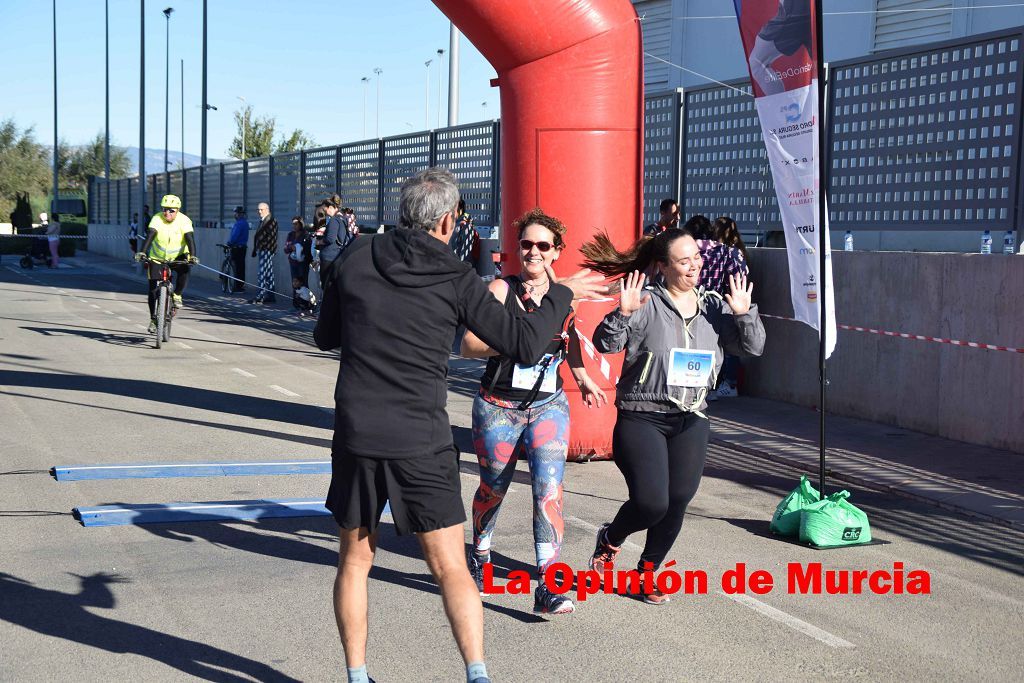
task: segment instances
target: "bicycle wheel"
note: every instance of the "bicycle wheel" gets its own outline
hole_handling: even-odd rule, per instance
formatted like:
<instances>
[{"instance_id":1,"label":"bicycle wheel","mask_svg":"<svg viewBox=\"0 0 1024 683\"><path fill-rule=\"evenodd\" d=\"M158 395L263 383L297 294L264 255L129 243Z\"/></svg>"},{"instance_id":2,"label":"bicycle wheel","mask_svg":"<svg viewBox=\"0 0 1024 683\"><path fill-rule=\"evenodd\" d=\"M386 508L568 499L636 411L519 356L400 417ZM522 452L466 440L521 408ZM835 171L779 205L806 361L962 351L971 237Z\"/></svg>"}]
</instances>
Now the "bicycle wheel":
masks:
<instances>
[{"instance_id":1,"label":"bicycle wheel","mask_svg":"<svg viewBox=\"0 0 1024 683\"><path fill-rule=\"evenodd\" d=\"M175 312L173 305L168 305L166 315L162 337L163 342L169 342L171 335L171 327Z\"/></svg>"},{"instance_id":2,"label":"bicycle wheel","mask_svg":"<svg viewBox=\"0 0 1024 683\"><path fill-rule=\"evenodd\" d=\"M155 311L157 327L156 332L156 348L160 349L164 340L166 319L168 307L168 289L164 286L158 286L158 298Z\"/></svg>"},{"instance_id":3,"label":"bicycle wheel","mask_svg":"<svg viewBox=\"0 0 1024 683\"><path fill-rule=\"evenodd\" d=\"M228 254L222 263L221 268L222 275L220 277L223 292L228 293L233 289L234 282L233 278L234 274L234 264L232 258Z\"/></svg>"}]
</instances>

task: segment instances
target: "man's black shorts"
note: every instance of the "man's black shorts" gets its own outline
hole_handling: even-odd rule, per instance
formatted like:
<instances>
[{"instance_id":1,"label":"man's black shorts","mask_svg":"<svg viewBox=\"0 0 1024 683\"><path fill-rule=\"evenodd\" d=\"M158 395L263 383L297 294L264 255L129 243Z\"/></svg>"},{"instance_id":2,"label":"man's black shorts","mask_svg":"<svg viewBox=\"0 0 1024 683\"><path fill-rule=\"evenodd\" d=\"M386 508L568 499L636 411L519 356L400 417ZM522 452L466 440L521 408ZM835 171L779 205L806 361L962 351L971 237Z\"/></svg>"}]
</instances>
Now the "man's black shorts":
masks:
<instances>
[{"instance_id":1,"label":"man's black shorts","mask_svg":"<svg viewBox=\"0 0 1024 683\"><path fill-rule=\"evenodd\" d=\"M388 503L398 535L437 530L464 523L466 516L461 496L458 451L452 447L430 455L404 459L378 459L345 454L334 456L332 478L326 504L341 528L350 529L365 527L372 533L377 527L384 508Z\"/></svg>"}]
</instances>

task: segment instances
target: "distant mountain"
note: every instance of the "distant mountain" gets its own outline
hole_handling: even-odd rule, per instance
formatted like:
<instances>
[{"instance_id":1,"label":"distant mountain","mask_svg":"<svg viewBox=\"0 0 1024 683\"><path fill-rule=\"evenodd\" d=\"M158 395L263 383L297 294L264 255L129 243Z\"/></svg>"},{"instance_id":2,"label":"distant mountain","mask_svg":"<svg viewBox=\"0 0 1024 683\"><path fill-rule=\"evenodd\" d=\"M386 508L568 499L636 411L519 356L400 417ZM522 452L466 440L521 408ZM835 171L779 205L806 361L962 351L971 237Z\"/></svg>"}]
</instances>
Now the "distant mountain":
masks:
<instances>
[{"instance_id":1,"label":"distant mountain","mask_svg":"<svg viewBox=\"0 0 1024 683\"><path fill-rule=\"evenodd\" d=\"M145 168L147 175L164 171L164 149L145 148ZM177 170L183 157L185 169L200 166L201 157L197 155L170 150L168 154L169 170ZM131 163L130 174L135 176L138 172L138 148L134 147L124 148ZM221 159L208 159L208 163L220 163Z\"/></svg>"}]
</instances>

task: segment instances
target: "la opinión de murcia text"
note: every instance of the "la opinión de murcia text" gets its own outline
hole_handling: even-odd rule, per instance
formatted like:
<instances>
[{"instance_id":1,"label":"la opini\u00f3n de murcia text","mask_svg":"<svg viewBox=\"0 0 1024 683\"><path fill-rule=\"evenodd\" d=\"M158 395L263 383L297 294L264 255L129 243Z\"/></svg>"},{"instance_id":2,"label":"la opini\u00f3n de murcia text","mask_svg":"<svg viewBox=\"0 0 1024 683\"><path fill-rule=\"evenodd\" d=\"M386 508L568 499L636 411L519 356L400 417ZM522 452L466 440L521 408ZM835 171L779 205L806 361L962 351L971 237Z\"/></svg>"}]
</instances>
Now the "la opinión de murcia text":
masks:
<instances>
[{"instance_id":1,"label":"la opini\u00f3n de murcia text","mask_svg":"<svg viewBox=\"0 0 1024 683\"><path fill-rule=\"evenodd\" d=\"M628 595L651 592L655 589L665 594L703 595L709 592L710 581L707 571L674 569L677 563L673 560L657 571L648 563L644 570L574 570L566 563L553 563L543 574L544 585L553 593L565 594L575 590L576 599L582 601L599 593ZM931 576L926 570L906 569L902 562L894 562L890 568L862 569L825 569L821 563L787 563L784 584L788 594L827 595L931 595ZM733 567L722 572L719 582L720 591L729 595L745 594L765 595L783 587L769 570L749 569L745 563L738 563ZM529 594L533 592L532 573L524 570L511 570L503 583L495 580L492 564L483 565L483 592L489 594Z\"/></svg>"}]
</instances>

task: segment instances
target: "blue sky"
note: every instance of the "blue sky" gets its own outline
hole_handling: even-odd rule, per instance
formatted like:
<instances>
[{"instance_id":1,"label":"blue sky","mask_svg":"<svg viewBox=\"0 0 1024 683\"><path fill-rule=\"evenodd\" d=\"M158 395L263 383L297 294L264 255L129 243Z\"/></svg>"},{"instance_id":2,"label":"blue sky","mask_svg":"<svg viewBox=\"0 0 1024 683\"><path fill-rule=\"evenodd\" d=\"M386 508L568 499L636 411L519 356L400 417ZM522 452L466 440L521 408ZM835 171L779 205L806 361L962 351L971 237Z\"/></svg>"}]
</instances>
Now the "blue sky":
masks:
<instances>
[{"instance_id":1,"label":"blue sky","mask_svg":"<svg viewBox=\"0 0 1024 683\"><path fill-rule=\"evenodd\" d=\"M208 101L219 109L208 114L208 152L211 158L223 158L234 134L233 111L242 106L239 95L254 107L254 114L276 116L279 133L302 127L320 146L363 139L363 76L374 78L373 67L382 68L380 134L384 136L425 129L425 61L431 58L429 119L433 128L437 113L437 49L444 48L441 121L446 122L449 21L429 0L299 0L292 2L265 0L208 0ZM170 22L170 149L181 147L180 59L185 59L185 152L200 154L201 50L202 0L147 0L146 7L146 147L163 148L164 135L165 43L164 7L175 7ZM0 119L13 118L20 127L34 126L39 141L52 142L52 4L41 0L0 0L0 23L5 39L0 42ZM82 144L104 129L104 0L57 0L59 132L70 144ZM110 122L112 142L126 147L138 145L139 85L139 0L110 0ZM499 117L499 91L488 84L496 73L464 36L461 40L460 123ZM367 91L366 138L375 137L377 83L371 80Z\"/></svg>"}]
</instances>

